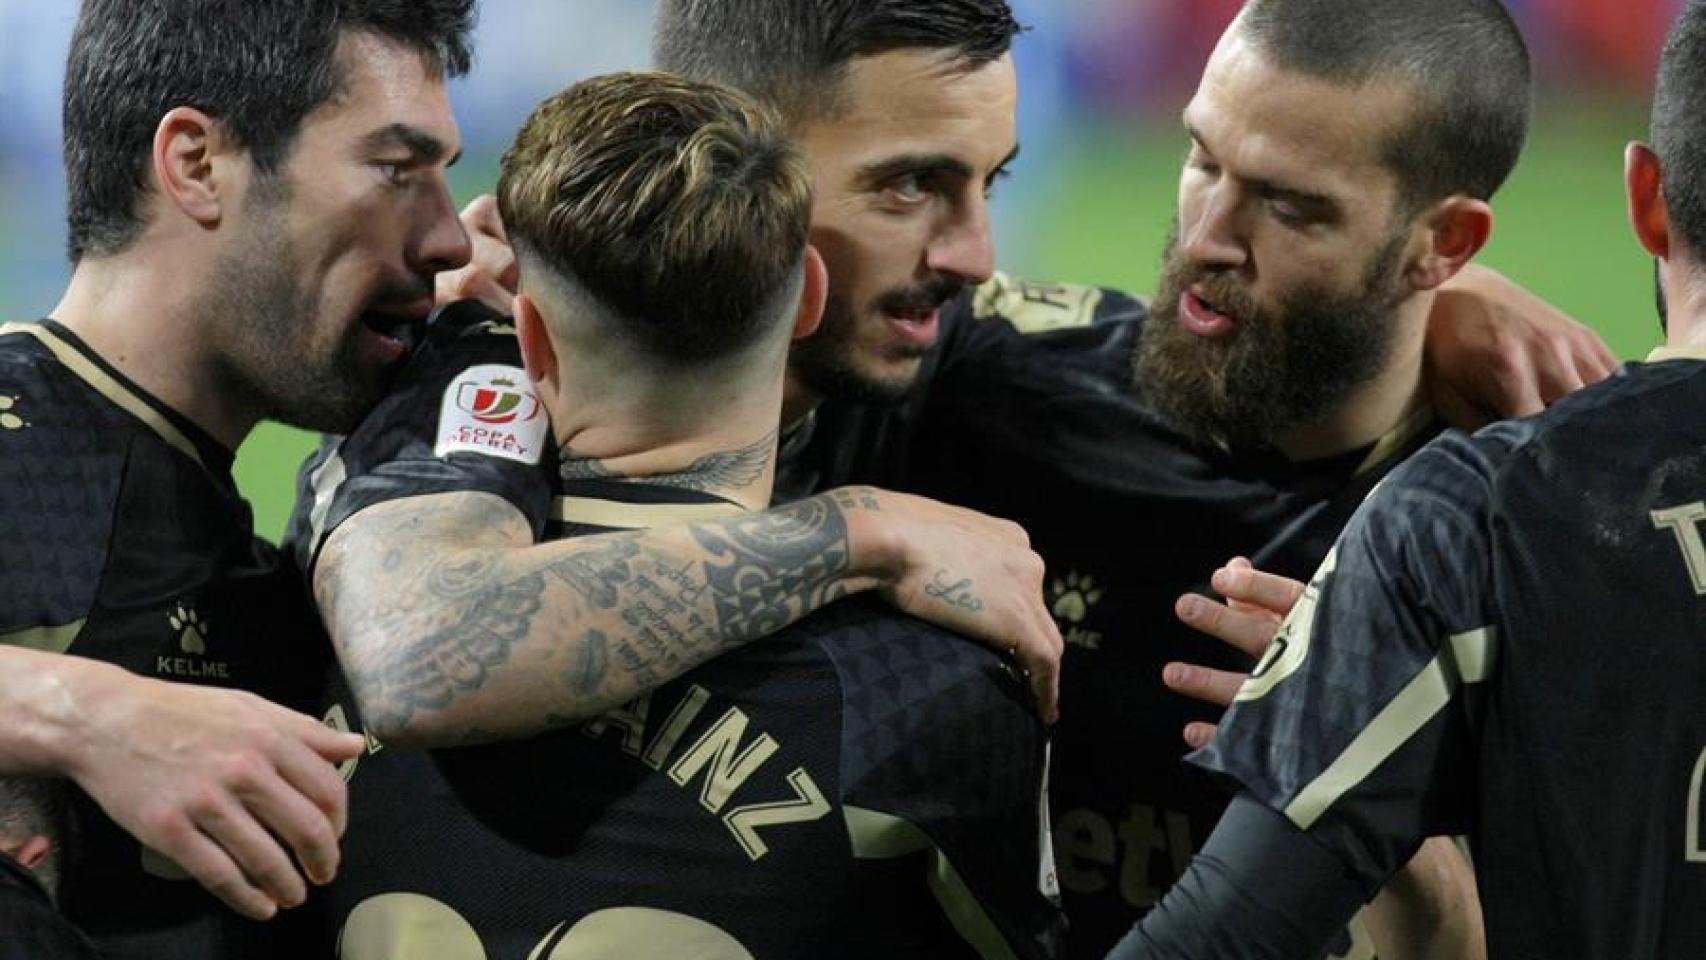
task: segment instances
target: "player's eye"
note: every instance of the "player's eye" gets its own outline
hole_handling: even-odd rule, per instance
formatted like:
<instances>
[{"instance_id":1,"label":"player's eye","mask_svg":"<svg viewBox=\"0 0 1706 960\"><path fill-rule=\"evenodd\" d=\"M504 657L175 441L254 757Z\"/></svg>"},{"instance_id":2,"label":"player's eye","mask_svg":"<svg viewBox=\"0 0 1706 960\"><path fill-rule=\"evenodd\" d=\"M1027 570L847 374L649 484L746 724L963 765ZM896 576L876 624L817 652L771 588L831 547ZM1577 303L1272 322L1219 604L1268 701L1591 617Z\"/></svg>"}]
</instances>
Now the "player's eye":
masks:
<instances>
[{"instance_id":1,"label":"player's eye","mask_svg":"<svg viewBox=\"0 0 1706 960\"><path fill-rule=\"evenodd\" d=\"M884 193L890 199L902 205L912 205L924 202L929 198L929 189L922 174L908 174L894 179L885 184Z\"/></svg>"},{"instance_id":2,"label":"player's eye","mask_svg":"<svg viewBox=\"0 0 1706 960\"><path fill-rule=\"evenodd\" d=\"M1011 171L1005 168L995 171L984 184L983 194L986 199L992 198L996 190L997 185L1011 176Z\"/></svg>"},{"instance_id":3,"label":"player's eye","mask_svg":"<svg viewBox=\"0 0 1706 960\"><path fill-rule=\"evenodd\" d=\"M405 186L408 182L408 168L406 163L398 161L377 161L374 165L384 179L393 186Z\"/></svg>"},{"instance_id":4,"label":"player's eye","mask_svg":"<svg viewBox=\"0 0 1706 960\"><path fill-rule=\"evenodd\" d=\"M1219 166L1212 159L1193 146L1187 154L1185 164L1187 168L1210 175L1218 174Z\"/></svg>"}]
</instances>

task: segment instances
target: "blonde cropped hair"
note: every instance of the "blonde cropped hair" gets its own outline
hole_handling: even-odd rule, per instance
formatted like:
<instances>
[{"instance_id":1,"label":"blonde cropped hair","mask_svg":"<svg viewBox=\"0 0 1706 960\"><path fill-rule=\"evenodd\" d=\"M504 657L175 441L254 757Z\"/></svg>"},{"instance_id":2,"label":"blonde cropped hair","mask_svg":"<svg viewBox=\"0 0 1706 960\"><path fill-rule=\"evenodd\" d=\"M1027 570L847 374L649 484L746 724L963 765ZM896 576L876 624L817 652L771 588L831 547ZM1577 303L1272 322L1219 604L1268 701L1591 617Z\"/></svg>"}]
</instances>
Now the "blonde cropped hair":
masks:
<instances>
[{"instance_id":1,"label":"blonde cropped hair","mask_svg":"<svg viewBox=\"0 0 1706 960\"><path fill-rule=\"evenodd\" d=\"M498 193L501 215L525 267L540 266L588 293L616 319L618 328L645 355L673 365L708 361L741 352L793 305L783 300L794 291L808 232L812 195L809 169L772 112L731 88L660 73L619 73L579 82L541 104L527 120L503 158Z\"/></svg>"}]
</instances>

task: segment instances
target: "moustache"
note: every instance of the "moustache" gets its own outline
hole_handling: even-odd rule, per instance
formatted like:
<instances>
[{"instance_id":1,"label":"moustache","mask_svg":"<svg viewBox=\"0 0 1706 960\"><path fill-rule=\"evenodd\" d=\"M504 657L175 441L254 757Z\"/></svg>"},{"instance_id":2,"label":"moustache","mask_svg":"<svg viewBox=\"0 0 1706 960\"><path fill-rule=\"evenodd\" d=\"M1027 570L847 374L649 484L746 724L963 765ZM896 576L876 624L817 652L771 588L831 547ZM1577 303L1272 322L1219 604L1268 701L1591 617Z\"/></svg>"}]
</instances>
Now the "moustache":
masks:
<instances>
[{"instance_id":1,"label":"moustache","mask_svg":"<svg viewBox=\"0 0 1706 960\"><path fill-rule=\"evenodd\" d=\"M966 281L947 278L936 278L917 285L890 290L878 296L874 305L882 312L896 314L925 313L938 308L959 295L966 287Z\"/></svg>"}]
</instances>

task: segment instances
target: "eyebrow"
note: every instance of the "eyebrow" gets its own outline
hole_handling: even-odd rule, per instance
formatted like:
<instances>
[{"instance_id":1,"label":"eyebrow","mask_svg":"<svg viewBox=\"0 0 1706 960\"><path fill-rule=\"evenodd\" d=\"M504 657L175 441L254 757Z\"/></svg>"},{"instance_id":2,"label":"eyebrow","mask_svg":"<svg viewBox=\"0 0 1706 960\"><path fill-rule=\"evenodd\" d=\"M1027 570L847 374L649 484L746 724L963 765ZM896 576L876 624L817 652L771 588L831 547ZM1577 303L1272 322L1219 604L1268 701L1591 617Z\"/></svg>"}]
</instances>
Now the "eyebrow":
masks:
<instances>
[{"instance_id":1,"label":"eyebrow","mask_svg":"<svg viewBox=\"0 0 1706 960\"><path fill-rule=\"evenodd\" d=\"M882 159L867 165L860 170L861 179L869 183L881 183L901 176L912 175L946 175L968 180L973 178L974 172L970 165L958 157L941 153L918 153L901 155ZM1015 146L990 174L990 180L1000 176L1019 154L1019 147Z\"/></svg>"},{"instance_id":2,"label":"eyebrow","mask_svg":"<svg viewBox=\"0 0 1706 960\"><path fill-rule=\"evenodd\" d=\"M364 138L363 143L368 150L376 150L398 146L406 148L418 158L427 162L437 162L449 152L448 146L438 138L418 127L404 123L394 123L373 131ZM454 166L463 154L459 150L446 162L446 166Z\"/></svg>"},{"instance_id":3,"label":"eyebrow","mask_svg":"<svg viewBox=\"0 0 1706 960\"><path fill-rule=\"evenodd\" d=\"M1269 179L1240 176L1239 178L1263 195L1282 198L1308 205L1316 205L1335 210L1340 206L1338 200L1327 194L1304 189ZM1213 152L1207 145L1197 128L1188 121L1184 121L1184 126L1192 141L1199 147L1213 156Z\"/></svg>"}]
</instances>

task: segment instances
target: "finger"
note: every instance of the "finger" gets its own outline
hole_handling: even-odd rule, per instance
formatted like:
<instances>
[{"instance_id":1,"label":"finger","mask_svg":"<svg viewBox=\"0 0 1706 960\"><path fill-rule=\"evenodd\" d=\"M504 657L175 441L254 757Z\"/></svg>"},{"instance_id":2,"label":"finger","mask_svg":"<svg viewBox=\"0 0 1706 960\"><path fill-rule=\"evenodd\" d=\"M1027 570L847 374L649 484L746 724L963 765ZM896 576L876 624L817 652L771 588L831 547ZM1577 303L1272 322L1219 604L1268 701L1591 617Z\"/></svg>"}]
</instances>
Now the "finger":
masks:
<instances>
[{"instance_id":1,"label":"finger","mask_svg":"<svg viewBox=\"0 0 1706 960\"><path fill-rule=\"evenodd\" d=\"M1576 361L1579 373L1585 383L1590 384L1599 382L1614 373L1620 362L1603 339L1590 329L1582 326L1579 337L1582 342L1575 352Z\"/></svg>"},{"instance_id":2,"label":"finger","mask_svg":"<svg viewBox=\"0 0 1706 960\"><path fill-rule=\"evenodd\" d=\"M306 897L306 885L283 848L255 820L247 810L228 798L221 802L199 811L193 820L203 833L226 852L248 880L280 906L289 907L301 904Z\"/></svg>"},{"instance_id":3,"label":"finger","mask_svg":"<svg viewBox=\"0 0 1706 960\"><path fill-rule=\"evenodd\" d=\"M1164 666L1162 676L1164 684L1174 692L1221 706L1229 706L1246 678L1244 674L1214 669L1197 665L1174 662Z\"/></svg>"},{"instance_id":4,"label":"finger","mask_svg":"<svg viewBox=\"0 0 1706 960\"><path fill-rule=\"evenodd\" d=\"M491 236L507 242L507 233L501 218L500 208L496 196L491 194L482 194L473 199L463 210L461 216L465 228L471 236Z\"/></svg>"},{"instance_id":5,"label":"finger","mask_svg":"<svg viewBox=\"0 0 1706 960\"><path fill-rule=\"evenodd\" d=\"M1213 637L1253 657L1259 657L1276 633L1280 622L1271 613L1253 614L1234 610L1222 604L1196 594L1184 594L1175 603L1175 614L1182 623L1200 632Z\"/></svg>"},{"instance_id":6,"label":"finger","mask_svg":"<svg viewBox=\"0 0 1706 960\"><path fill-rule=\"evenodd\" d=\"M1530 360L1525 356L1513 362L1507 375L1509 379L1495 385L1493 395L1498 401L1497 415L1504 418L1518 418L1532 416L1545 410L1539 387L1539 378Z\"/></svg>"},{"instance_id":7,"label":"finger","mask_svg":"<svg viewBox=\"0 0 1706 960\"><path fill-rule=\"evenodd\" d=\"M1064 647L1058 626L1040 604L1036 607L1035 619L1038 647L1023 665L1030 674L1033 695L1036 700L1040 716L1047 725L1057 724L1059 716L1060 661Z\"/></svg>"},{"instance_id":8,"label":"finger","mask_svg":"<svg viewBox=\"0 0 1706 960\"><path fill-rule=\"evenodd\" d=\"M1212 741L1218 729L1217 724L1202 722L1191 722L1184 728L1183 737L1186 743L1194 749L1203 749Z\"/></svg>"},{"instance_id":9,"label":"finger","mask_svg":"<svg viewBox=\"0 0 1706 960\"><path fill-rule=\"evenodd\" d=\"M1498 418L1495 413L1484 408L1455 389L1448 386L1438 386L1429 394L1435 412L1443 422L1457 428L1472 431L1480 428Z\"/></svg>"},{"instance_id":10,"label":"finger","mask_svg":"<svg viewBox=\"0 0 1706 960\"><path fill-rule=\"evenodd\" d=\"M280 907L275 900L247 880L237 865L222 847L194 829L186 829L183 838L170 849L158 851L175 862L211 893L238 913L255 920L270 920Z\"/></svg>"},{"instance_id":11,"label":"finger","mask_svg":"<svg viewBox=\"0 0 1706 960\"><path fill-rule=\"evenodd\" d=\"M262 775L253 784L238 791L239 798L267 829L288 844L311 881L323 885L335 876L340 858L338 843L343 817L343 782L329 765L309 755L310 764L293 763L292 776L308 782L307 790L279 775ZM325 784L322 771L330 774L333 784Z\"/></svg>"},{"instance_id":12,"label":"finger","mask_svg":"<svg viewBox=\"0 0 1706 960\"><path fill-rule=\"evenodd\" d=\"M340 731L315 718L272 704L264 704L276 717L275 723L280 733L299 742L324 759L333 763L339 763L358 757L365 748L365 738L359 733Z\"/></svg>"},{"instance_id":13,"label":"finger","mask_svg":"<svg viewBox=\"0 0 1706 960\"><path fill-rule=\"evenodd\" d=\"M1539 389L1544 402L1550 404L1582 388L1585 384L1576 364L1576 355L1570 340L1558 340L1546 369L1539 371L1540 377Z\"/></svg>"},{"instance_id":14,"label":"finger","mask_svg":"<svg viewBox=\"0 0 1706 960\"><path fill-rule=\"evenodd\" d=\"M1284 618L1304 592L1305 585L1293 579L1261 571L1247 565L1240 567L1230 565L1217 570L1211 578L1211 585L1226 598L1255 606Z\"/></svg>"}]
</instances>

